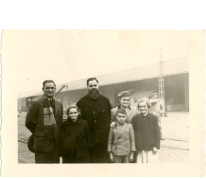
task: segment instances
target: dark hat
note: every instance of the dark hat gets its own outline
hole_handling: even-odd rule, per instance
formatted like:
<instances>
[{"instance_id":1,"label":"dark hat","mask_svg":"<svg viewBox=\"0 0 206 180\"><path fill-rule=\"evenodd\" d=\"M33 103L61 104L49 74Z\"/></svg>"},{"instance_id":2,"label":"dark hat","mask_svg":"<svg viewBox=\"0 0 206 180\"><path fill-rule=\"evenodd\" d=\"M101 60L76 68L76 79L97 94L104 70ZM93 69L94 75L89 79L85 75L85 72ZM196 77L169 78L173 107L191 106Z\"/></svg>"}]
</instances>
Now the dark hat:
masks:
<instances>
[{"instance_id":1,"label":"dark hat","mask_svg":"<svg viewBox=\"0 0 206 180\"><path fill-rule=\"evenodd\" d=\"M28 141L27 146L30 151L34 153L35 153L34 146L34 135L33 134L29 137Z\"/></svg>"}]
</instances>

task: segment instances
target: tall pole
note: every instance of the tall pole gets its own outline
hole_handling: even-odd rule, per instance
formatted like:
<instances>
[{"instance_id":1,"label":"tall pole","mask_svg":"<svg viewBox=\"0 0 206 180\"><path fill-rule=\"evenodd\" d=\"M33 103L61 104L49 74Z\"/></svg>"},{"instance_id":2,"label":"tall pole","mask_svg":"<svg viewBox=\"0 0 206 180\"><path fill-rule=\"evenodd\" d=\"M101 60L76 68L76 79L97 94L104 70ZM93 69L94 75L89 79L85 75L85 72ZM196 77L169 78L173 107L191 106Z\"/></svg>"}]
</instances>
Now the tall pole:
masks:
<instances>
[{"instance_id":1,"label":"tall pole","mask_svg":"<svg viewBox=\"0 0 206 180\"><path fill-rule=\"evenodd\" d=\"M160 49L160 53L159 57L160 55L159 67L160 71L159 72L159 98L163 100L165 105L165 99L164 84L164 75L163 68L162 53L162 49Z\"/></svg>"},{"instance_id":2,"label":"tall pole","mask_svg":"<svg viewBox=\"0 0 206 180\"><path fill-rule=\"evenodd\" d=\"M66 87L68 90L68 84L64 84L55 94L56 97L62 90L62 89Z\"/></svg>"}]
</instances>

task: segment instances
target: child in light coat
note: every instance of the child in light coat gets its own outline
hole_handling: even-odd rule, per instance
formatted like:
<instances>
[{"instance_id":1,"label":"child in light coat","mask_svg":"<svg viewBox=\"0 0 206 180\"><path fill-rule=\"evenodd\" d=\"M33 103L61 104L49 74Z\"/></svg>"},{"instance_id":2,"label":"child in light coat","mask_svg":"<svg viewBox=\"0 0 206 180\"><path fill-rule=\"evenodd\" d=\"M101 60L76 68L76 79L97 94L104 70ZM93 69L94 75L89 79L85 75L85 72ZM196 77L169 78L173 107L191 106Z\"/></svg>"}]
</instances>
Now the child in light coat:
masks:
<instances>
[{"instance_id":1,"label":"child in light coat","mask_svg":"<svg viewBox=\"0 0 206 180\"><path fill-rule=\"evenodd\" d=\"M134 135L134 131L132 125L125 122L126 120L126 111L123 109L118 109L116 112L117 127L111 127L110 130L108 144L108 151L110 155L110 160L115 162L116 163L128 163L130 159L131 162L132 161L134 160L134 152L136 151L135 144Z\"/></svg>"}]
</instances>

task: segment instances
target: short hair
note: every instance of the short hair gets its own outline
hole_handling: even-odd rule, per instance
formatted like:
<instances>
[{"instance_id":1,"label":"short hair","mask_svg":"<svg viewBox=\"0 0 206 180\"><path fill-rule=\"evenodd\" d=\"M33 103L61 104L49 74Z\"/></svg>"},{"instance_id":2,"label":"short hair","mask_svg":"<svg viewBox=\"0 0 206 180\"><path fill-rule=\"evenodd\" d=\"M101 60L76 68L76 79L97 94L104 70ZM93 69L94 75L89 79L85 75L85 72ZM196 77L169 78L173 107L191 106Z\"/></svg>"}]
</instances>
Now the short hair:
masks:
<instances>
[{"instance_id":1,"label":"short hair","mask_svg":"<svg viewBox=\"0 0 206 180\"><path fill-rule=\"evenodd\" d=\"M145 102L148 108L152 107L151 106L150 102L148 98L143 98L139 100L138 105L138 110L139 108L139 104L143 102Z\"/></svg>"},{"instance_id":2,"label":"short hair","mask_svg":"<svg viewBox=\"0 0 206 180\"><path fill-rule=\"evenodd\" d=\"M116 111L116 115L119 113L127 115L126 114L126 110L121 108Z\"/></svg>"},{"instance_id":3,"label":"short hair","mask_svg":"<svg viewBox=\"0 0 206 180\"><path fill-rule=\"evenodd\" d=\"M94 79L98 84L99 82L96 77L92 77L92 78L87 79L87 85L89 85L89 81L93 81Z\"/></svg>"},{"instance_id":4,"label":"short hair","mask_svg":"<svg viewBox=\"0 0 206 180\"><path fill-rule=\"evenodd\" d=\"M54 81L52 80L45 80L43 83L43 89L46 83L53 83L56 88L56 85Z\"/></svg>"},{"instance_id":5,"label":"short hair","mask_svg":"<svg viewBox=\"0 0 206 180\"><path fill-rule=\"evenodd\" d=\"M78 107L74 104L72 104L68 106L66 110L66 114L68 115L70 111L70 109L74 109L73 108L77 109L78 114L80 111Z\"/></svg>"}]
</instances>

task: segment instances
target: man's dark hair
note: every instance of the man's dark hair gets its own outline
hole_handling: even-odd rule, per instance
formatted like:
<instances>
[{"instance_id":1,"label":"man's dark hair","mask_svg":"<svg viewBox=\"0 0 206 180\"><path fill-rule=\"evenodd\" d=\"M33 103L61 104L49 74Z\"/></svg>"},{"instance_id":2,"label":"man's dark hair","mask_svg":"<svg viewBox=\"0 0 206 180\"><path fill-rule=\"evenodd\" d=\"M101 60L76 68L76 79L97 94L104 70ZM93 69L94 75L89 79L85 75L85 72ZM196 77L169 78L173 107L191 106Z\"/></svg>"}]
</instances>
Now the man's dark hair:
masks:
<instances>
[{"instance_id":1,"label":"man's dark hair","mask_svg":"<svg viewBox=\"0 0 206 180\"><path fill-rule=\"evenodd\" d=\"M43 83L43 89L46 83L53 83L56 88L56 85L54 81L52 80L45 80Z\"/></svg>"},{"instance_id":2,"label":"man's dark hair","mask_svg":"<svg viewBox=\"0 0 206 180\"><path fill-rule=\"evenodd\" d=\"M93 81L94 80L98 83L100 82L95 78L97 77L93 77L88 79L87 80L87 86L89 83L89 81Z\"/></svg>"}]
</instances>

